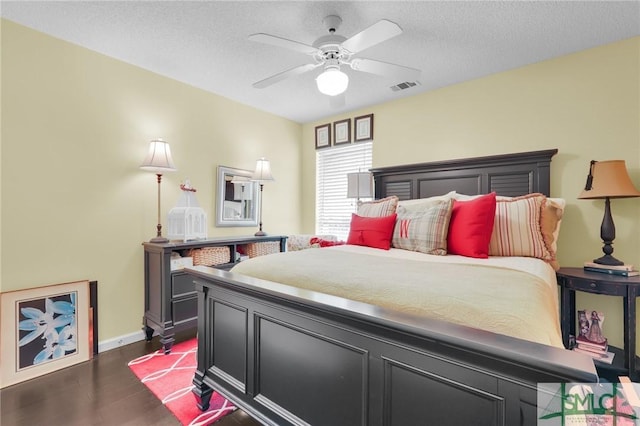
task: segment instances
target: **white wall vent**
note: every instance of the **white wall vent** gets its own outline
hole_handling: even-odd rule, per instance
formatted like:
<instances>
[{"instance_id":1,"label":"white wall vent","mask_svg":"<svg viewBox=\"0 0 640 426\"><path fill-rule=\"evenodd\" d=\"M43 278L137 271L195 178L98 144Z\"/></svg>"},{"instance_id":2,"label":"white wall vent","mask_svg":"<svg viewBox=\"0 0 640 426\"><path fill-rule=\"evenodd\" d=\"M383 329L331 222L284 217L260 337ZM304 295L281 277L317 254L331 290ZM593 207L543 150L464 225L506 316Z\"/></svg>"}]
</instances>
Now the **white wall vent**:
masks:
<instances>
[{"instance_id":1,"label":"white wall vent","mask_svg":"<svg viewBox=\"0 0 640 426\"><path fill-rule=\"evenodd\" d=\"M420 85L420 81L417 81L413 82L403 82L396 85L390 87L392 91L398 91L408 89L412 87Z\"/></svg>"}]
</instances>

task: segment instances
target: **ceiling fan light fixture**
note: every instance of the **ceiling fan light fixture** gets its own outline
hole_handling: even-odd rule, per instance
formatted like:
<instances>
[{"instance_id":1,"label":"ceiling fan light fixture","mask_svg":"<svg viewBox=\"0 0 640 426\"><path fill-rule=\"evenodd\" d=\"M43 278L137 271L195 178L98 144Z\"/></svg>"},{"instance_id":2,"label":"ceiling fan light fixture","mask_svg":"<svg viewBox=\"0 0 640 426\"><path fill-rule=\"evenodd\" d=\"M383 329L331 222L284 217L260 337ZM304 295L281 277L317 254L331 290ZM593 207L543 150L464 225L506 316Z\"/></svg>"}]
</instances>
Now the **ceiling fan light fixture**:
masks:
<instances>
[{"instance_id":1,"label":"ceiling fan light fixture","mask_svg":"<svg viewBox=\"0 0 640 426\"><path fill-rule=\"evenodd\" d=\"M320 92L329 96L336 96L346 91L349 83L349 76L340 70L339 67L327 67L316 79L317 87Z\"/></svg>"}]
</instances>

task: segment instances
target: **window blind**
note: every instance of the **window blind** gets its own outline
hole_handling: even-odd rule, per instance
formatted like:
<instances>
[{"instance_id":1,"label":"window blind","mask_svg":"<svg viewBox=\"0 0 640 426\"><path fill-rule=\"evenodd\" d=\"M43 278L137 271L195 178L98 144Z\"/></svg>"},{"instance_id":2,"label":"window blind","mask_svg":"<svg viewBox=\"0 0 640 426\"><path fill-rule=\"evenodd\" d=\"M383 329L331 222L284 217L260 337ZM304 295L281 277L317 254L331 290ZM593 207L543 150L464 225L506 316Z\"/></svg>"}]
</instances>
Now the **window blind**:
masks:
<instances>
[{"instance_id":1,"label":"window blind","mask_svg":"<svg viewBox=\"0 0 640 426\"><path fill-rule=\"evenodd\" d=\"M320 235L328 234L335 235L342 240L347 240L351 218L351 214L356 212L356 199L347 198L347 174L360 171L368 171L372 166L372 142L361 142L348 145L319 150L316 153L316 233Z\"/></svg>"}]
</instances>

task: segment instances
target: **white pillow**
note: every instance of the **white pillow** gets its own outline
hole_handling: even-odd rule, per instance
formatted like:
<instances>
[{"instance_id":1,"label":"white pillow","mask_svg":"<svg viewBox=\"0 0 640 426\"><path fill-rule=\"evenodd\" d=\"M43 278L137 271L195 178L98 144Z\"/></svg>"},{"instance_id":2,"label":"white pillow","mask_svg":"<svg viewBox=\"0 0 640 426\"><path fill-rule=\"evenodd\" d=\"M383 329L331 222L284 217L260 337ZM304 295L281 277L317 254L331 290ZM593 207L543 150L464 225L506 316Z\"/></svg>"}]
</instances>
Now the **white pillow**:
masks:
<instances>
[{"instance_id":1,"label":"white pillow","mask_svg":"<svg viewBox=\"0 0 640 426\"><path fill-rule=\"evenodd\" d=\"M397 212L402 213L400 212L406 213L426 210L438 204L443 201L447 201L452 198L453 198L456 193L455 191L452 191L447 194L418 199L402 200L398 201Z\"/></svg>"}]
</instances>

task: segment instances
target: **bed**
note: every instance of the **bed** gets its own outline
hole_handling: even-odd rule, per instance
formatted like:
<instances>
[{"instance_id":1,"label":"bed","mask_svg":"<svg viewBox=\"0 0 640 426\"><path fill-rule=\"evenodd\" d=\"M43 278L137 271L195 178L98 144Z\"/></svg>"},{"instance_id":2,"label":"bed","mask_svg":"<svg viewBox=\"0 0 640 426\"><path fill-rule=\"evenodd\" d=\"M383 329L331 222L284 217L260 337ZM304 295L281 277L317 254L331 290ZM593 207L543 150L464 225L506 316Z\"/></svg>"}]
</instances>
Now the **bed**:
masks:
<instances>
[{"instance_id":1,"label":"bed","mask_svg":"<svg viewBox=\"0 0 640 426\"><path fill-rule=\"evenodd\" d=\"M554 269L526 259L517 268L503 259L464 259L460 256L431 256L400 249L383 250L349 245L270 255L237 266L230 272L200 267L190 268L198 293L198 365L193 381L198 407L205 410L214 389L266 425L291 425L536 424L537 383L598 381L591 357L565 350L560 339ZM496 193L510 198L532 193L549 195L551 158L557 150L532 152L373 169L378 200L396 196L401 200L422 199L455 192L470 195ZM414 284L426 275L436 277L429 293L419 295L414 287L400 287L405 299L391 302L386 293L389 288ZM443 277L452 277L467 285L459 293L447 298L441 297L448 287ZM520 301L520 308L502 312L505 305L516 305ZM498 312L489 319L482 318L484 310ZM516 287L530 287L524 295L515 291ZM424 257L441 258L432 264L423 261ZM292 270L288 276L275 275L275 271ZM300 267L294 269L280 262L292 262Z\"/></svg>"}]
</instances>

